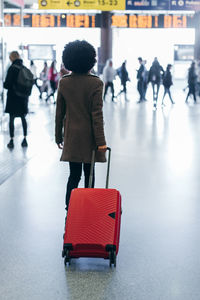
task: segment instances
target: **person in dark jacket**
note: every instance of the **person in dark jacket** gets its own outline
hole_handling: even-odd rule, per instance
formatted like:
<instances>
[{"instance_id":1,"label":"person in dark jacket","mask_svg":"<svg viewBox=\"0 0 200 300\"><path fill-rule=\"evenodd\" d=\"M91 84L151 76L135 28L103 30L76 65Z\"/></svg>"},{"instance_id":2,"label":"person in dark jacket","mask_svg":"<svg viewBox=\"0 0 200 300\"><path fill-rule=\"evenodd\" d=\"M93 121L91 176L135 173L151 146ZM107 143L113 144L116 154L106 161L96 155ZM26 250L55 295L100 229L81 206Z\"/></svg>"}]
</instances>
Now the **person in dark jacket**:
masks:
<instances>
[{"instance_id":1,"label":"person in dark jacket","mask_svg":"<svg viewBox=\"0 0 200 300\"><path fill-rule=\"evenodd\" d=\"M120 78L121 82L121 84L123 88L118 94L117 96L118 96L122 93L126 94L125 95L125 100L127 100L127 89L126 87L127 81L130 81L127 69L126 68L126 61L124 61L121 66L121 67L117 69L117 74Z\"/></svg>"},{"instance_id":2,"label":"person in dark jacket","mask_svg":"<svg viewBox=\"0 0 200 300\"><path fill-rule=\"evenodd\" d=\"M152 82L153 96L154 107L158 106L157 105L158 94L159 92L162 76L164 73L164 71L162 67L158 61L157 57L155 57L151 67L149 71L149 77L148 82Z\"/></svg>"},{"instance_id":3,"label":"person in dark jacket","mask_svg":"<svg viewBox=\"0 0 200 300\"><path fill-rule=\"evenodd\" d=\"M141 57L138 57L138 59L140 66L138 70L137 71L137 81L138 79L137 87L140 97L138 103L144 100L144 68L143 61Z\"/></svg>"},{"instance_id":4,"label":"person in dark jacket","mask_svg":"<svg viewBox=\"0 0 200 300\"><path fill-rule=\"evenodd\" d=\"M187 104L188 100L188 97L191 95L193 95L194 101L196 104L196 88L197 80L197 76L195 68L195 62L192 62L192 63L188 71L188 84L189 90L185 101Z\"/></svg>"},{"instance_id":5,"label":"person in dark jacket","mask_svg":"<svg viewBox=\"0 0 200 300\"><path fill-rule=\"evenodd\" d=\"M166 94L168 94L172 104L176 104L175 103L172 98L170 90L170 87L173 85L172 78L171 70L172 66L171 64L168 64L165 72L163 78L164 94L163 93L162 105L164 105L164 99Z\"/></svg>"},{"instance_id":6,"label":"person in dark jacket","mask_svg":"<svg viewBox=\"0 0 200 300\"><path fill-rule=\"evenodd\" d=\"M96 61L96 52L93 46L87 42L78 40L69 43L65 46L62 57L63 62L66 69L73 73L66 75L60 79L57 96L55 128L55 140L59 148L62 149L61 161L69 161L70 174L68 180L66 194L66 210L68 210L69 201L72 189L77 188L80 181L83 167L85 178L85 187L87 188L89 184L89 178L91 163L92 151L97 148L95 162L105 162L105 152L107 149L104 132L104 126L102 106L103 106L103 81L97 76L90 73ZM94 188L94 171L93 174L93 181L92 185ZM64 126L64 138L62 132Z\"/></svg>"},{"instance_id":7,"label":"person in dark jacket","mask_svg":"<svg viewBox=\"0 0 200 300\"><path fill-rule=\"evenodd\" d=\"M148 85L148 80L149 72L147 70L146 66L147 60L143 60L144 71L143 72L143 100L146 101L147 101L146 96L147 89Z\"/></svg>"},{"instance_id":8,"label":"person in dark jacket","mask_svg":"<svg viewBox=\"0 0 200 300\"><path fill-rule=\"evenodd\" d=\"M22 147L27 147L28 145L26 138L27 136L27 126L26 115L28 112L28 97L23 97L16 95L15 91L15 87L17 83L17 79L20 68L18 67L23 66L23 62L20 58L20 54L16 51L12 51L9 56L10 60L12 63L8 70L3 87L8 90L7 93L7 100L5 110L6 113L9 113L10 118L9 121L9 125L10 141L7 145L8 148L13 149L14 147L14 120L17 116L21 118L24 136L23 140L21 144Z\"/></svg>"}]
</instances>

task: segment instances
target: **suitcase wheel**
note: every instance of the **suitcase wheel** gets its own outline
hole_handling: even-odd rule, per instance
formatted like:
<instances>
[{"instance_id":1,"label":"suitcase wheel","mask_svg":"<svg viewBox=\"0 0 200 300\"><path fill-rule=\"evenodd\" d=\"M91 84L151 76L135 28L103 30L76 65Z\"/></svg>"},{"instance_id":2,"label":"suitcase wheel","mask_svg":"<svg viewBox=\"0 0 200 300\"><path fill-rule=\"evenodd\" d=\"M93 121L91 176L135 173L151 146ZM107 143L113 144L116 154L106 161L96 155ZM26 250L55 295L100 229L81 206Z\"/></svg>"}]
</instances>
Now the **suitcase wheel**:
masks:
<instances>
[{"instance_id":1,"label":"suitcase wheel","mask_svg":"<svg viewBox=\"0 0 200 300\"><path fill-rule=\"evenodd\" d=\"M111 268L113 263L114 267L116 267L116 251L109 251L109 258L110 266Z\"/></svg>"},{"instance_id":2,"label":"suitcase wheel","mask_svg":"<svg viewBox=\"0 0 200 300\"><path fill-rule=\"evenodd\" d=\"M64 263L66 267L67 263L70 265L71 264L71 260L69 254L69 250L67 250L65 256Z\"/></svg>"}]
</instances>

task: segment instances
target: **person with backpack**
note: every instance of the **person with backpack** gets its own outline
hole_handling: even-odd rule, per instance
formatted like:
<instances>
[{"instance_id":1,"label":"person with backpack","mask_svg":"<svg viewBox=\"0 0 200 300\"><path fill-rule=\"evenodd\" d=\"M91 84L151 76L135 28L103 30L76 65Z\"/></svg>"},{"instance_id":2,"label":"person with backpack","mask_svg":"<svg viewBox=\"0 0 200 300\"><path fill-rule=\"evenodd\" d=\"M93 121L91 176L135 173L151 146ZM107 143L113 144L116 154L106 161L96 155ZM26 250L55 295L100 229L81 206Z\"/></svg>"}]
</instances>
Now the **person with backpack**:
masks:
<instances>
[{"instance_id":1,"label":"person with backpack","mask_svg":"<svg viewBox=\"0 0 200 300\"><path fill-rule=\"evenodd\" d=\"M28 145L26 138L27 136L27 125L26 116L28 112L28 98L31 92L32 86L34 82L33 76L30 70L29 70L24 66L19 54L17 51L12 51L9 56L11 63L12 63L7 72L4 84L4 88L8 90L7 93L7 100L5 110L6 113L9 113L10 118L9 119L9 124L10 142L6 145L10 149L14 149L14 120L16 117L20 117L22 122L23 131L24 137L21 144L22 147L27 147Z\"/></svg>"},{"instance_id":2,"label":"person with backpack","mask_svg":"<svg viewBox=\"0 0 200 300\"><path fill-rule=\"evenodd\" d=\"M127 81L130 81L128 72L126 66L126 59L122 64L120 68L117 69L117 74L120 78L122 87L123 87L121 91L118 93L117 98L120 94L124 93L125 97L125 100L128 101L127 96L127 86L126 88Z\"/></svg>"},{"instance_id":3,"label":"person with backpack","mask_svg":"<svg viewBox=\"0 0 200 300\"><path fill-rule=\"evenodd\" d=\"M187 104L189 96L192 95L193 95L194 101L195 104L196 102L196 92L197 76L195 66L195 62L192 62L190 67L188 71L188 84L189 90L185 101Z\"/></svg>"},{"instance_id":4,"label":"person with backpack","mask_svg":"<svg viewBox=\"0 0 200 300\"><path fill-rule=\"evenodd\" d=\"M171 70L172 66L171 64L168 64L166 70L164 74L163 79L164 92L162 100L162 105L164 105L164 99L166 95L167 94L168 94L172 104L176 104L175 103L172 98L170 90L170 87L173 85L172 78Z\"/></svg>"},{"instance_id":5,"label":"person with backpack","mask_svg":"<svg viewBox=\"0 0 200 300\"><path fill-rule=\"evenodd\" d=\"M160 87L162 76L164 73L164 71L162 67L158 61L157 57L155 57L151 67L149 71L149 75L148 82L150 82L152 83L153 95L153 104L156 109L157 103L158 95Z\"/></svg>"}]
</instances>

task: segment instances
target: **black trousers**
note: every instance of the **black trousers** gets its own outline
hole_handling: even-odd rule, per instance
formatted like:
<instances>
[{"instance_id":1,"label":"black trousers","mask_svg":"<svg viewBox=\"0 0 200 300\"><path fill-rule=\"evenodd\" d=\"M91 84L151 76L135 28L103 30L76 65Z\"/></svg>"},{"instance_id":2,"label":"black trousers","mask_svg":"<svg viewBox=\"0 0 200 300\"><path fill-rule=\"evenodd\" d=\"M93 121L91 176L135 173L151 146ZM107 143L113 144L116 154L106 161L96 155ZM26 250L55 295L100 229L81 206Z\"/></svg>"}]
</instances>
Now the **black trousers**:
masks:
<instances>
[{"instance_id":1,"label":"black trousers","mask_svg":"<svg viewBox=\"0 0 200 300\"><path fill-rule=\"evenodd\" d=\"M121 81L121 84L123 88L119 93L118 95L122 94L120 93L125 93L126 96L127 90L126 85L126 81Z\"/></svg>"},{"instance_id":2,"label":"black trousers","mask_svg":"<svg viewBox=\"0 0 200 300\"><path fill-rule=\"evenodd\" d=\"M189 84L189 89L186 99L186 103L188 101L188 97L191 95L193 95L194 101L195 103L196 101L196 85L194 84Z\"/></svg>"},{"instance_id":3,"label":"black trousers","mask_svg":"<svg viewBox=\"0 0 200 300\"><path fill-rule=\"evenodd\" d=\"M105 85L104 98L104 100L107 93L108 87L112 88L111 89L112 95L112 101L114 97L114 86L113 82L107 82Z\"/></svg>"},{"instance_id":4,"label":"black trousers","mask_svg":"<svg viewBox=\"0 0 200 300\"><path fill-rule=\"evenodd\" d=\"M144 98L144 85L143 80L138 80L137 87L140 97L140 100L143 100Z\"/></svg>"},{"instance_id":5,"label":"black trousers","mask_svg":"<svg viewBox=\"0 0 200 300\"><path fill-rule=\"evenodd\" d=\"M157 102L159 90L160 88L160 83L158 82L152 82L153 96L153 101Z\"/></svg>"},{"instance_id":6,"label":"black trousers","mask_svg":"<svg viewBox=\"0 0 200 300\"><path fill-rule=\"evenodd\" d=\"M9 129L10 137L13 138L14 136L14 118L15 120L16 115L12 114L10 114L9 125ZM20 116L18 116L16 117L20 117L22 122L23 132L24 136L27 136L27 124L26 119L24 114Z\"/></svg>"},{"instance_id":7,"label":"black trousers","mask_svg":"<svg viewBox=\"0 0 200 300\"><path fill-rule=\"evenodd\" d=\"M164 87L164 93L162 101L162 103L163 105L163 101L166 95L167 94L168 94L171 101L173 104L173 100L171 94L170 87L166 88L168 87Z\"/></svg>"},{"instance_id":8,"label":"black trousers","mask_svg":"<svg viewBox=\"0 0 200 300\"><path fill-rule=\"evenodd\" d=\"M77 188L81 178L82 172L82 167L84 171L85 180L84 184L85 188L88 188L89 184L89 179L91 164L89 163L85 163L69 162L70 174L68 180L66 194L66 210L68 210L69 203L71 192L74 188ZM93 169L93 176L92 185L92 189L94 186L94 182L95 178L94 171Z\"/></svg>"}]
</instances>

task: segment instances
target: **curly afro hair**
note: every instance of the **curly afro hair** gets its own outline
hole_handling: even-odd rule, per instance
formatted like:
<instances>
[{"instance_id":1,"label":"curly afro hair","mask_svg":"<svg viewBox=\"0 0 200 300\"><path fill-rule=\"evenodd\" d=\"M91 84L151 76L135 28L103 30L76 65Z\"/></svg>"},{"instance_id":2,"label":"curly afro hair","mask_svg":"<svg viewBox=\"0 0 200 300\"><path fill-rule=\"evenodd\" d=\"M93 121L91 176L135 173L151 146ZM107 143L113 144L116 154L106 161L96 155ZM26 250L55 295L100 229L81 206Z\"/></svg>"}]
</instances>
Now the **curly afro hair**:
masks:
<instances>
[{"instance_id":1,"label":"curly afro hair","mask_svg":"<svg viewBox=\"0 0 200 300\"><path fill-rule=\"evenodd\" d=\"M76 40L65 45L62 56L62 60L65 67L67 69L74 72L75 73L86 73L90 70L92 69L96 62L96 52L93 46L84 40L80 41Z\"/></svg>"}]
</instances>

